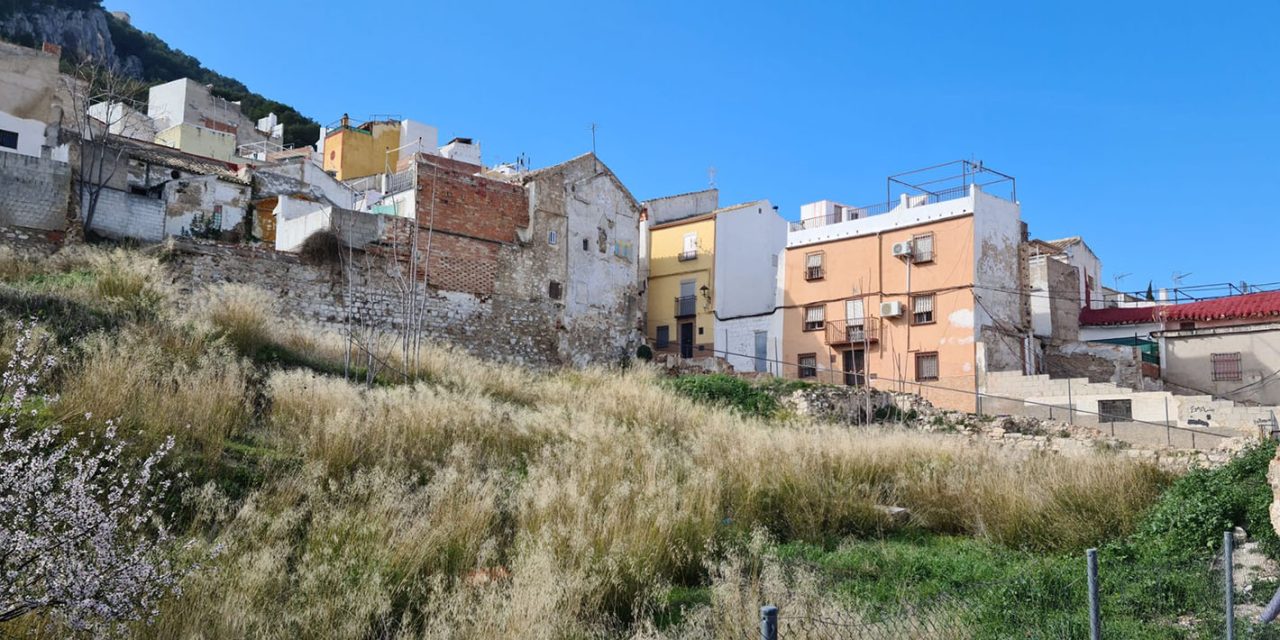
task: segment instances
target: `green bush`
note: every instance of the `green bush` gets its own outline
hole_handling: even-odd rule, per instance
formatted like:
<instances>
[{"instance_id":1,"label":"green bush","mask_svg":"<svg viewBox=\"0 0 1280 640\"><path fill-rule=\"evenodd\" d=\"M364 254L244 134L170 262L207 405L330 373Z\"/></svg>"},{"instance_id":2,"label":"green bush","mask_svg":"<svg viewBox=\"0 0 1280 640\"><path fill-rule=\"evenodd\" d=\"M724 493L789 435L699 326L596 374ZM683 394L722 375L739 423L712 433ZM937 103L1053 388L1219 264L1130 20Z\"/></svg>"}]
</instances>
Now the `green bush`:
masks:
<instances>
[{"instance_id":1,"label":"green bush","mask_svg":"<svg viewBox=\"0 0 1280 640\"><path fill-rule=\"evenodd\" d=\"M653 350L647 345L642 344L637 349L636 355L637 359L647 362L652 361L653 357Z\"/></svg>"},{"instance_id":2,"label":"green bush","mask_svg":"<svg viewBox=\"0 0 1280 640\"><path fill-rule=\"evenodd\" d=\"M672 380L668 383L679 393L695 400L732 408L745 415L767 417L774 415L780 408L777 399L768 392L754 386L746 380L725 374L686 375Z\"/></svg>"},{"instance_id":3,"label":"green bush","mask_svg":"<svg viewBox=\"0 0 1280 640\"><path fill-rule=\"evenodd\" d=\"M1223 532L1238 526L1244 527L1252 539L1259 541L1267 554L1275 558L1280 550L1280 543L1270 523L1268 511L1272 498L1272 492L1266 479L1268 465L1275 453L1276 442L1268 441L1254 446L1226 465L1215 469L1195 469L1176 481L1146 515L1131 543L1135 555L1185 558L1206 555L1220 547Z\"/></svg>"}]
</instances>

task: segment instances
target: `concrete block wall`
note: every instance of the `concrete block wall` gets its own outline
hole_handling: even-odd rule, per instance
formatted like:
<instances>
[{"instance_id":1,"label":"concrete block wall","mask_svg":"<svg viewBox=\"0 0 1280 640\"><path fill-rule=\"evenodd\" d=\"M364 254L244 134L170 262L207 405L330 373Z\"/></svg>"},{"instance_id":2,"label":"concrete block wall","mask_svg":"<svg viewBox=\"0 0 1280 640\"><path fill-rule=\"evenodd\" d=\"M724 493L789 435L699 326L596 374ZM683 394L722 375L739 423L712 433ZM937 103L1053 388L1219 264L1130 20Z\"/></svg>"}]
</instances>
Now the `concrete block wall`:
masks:
<instances>
[{"instance_id":1,"label":"concrete block wall","mask_svg":"<svg viewBox=\"0 0 1280 640\"><path fill-rule=\"evenodd\" d=\"M48 159L0 151L0 225L45 230L64 230L67 223L67 210L71 187L71 172L68 164Z\"/></svg>"},{"instance_id":2,"label":"concrete block wall","mask_svg":"<svg viewBox=\"0 0 1280 640\"><path fill-rule=\"evenodd\" d=\"M1174 424L1181 427L1196 428L1232 429L1252 434L1271 429L1280 412L1276 407L1252 406L1238 406L1229 401L1215 400L1208 396L1181 396L1166 392L1144 392L1107 383L1090 382L1087 378L1052 378L1046 375L1024 376L1017 372L993 372L988 374L985 393L1011 399L984 399L983 409L989 413L1017 413L1045 418L1052 408L1065 410L1074 407L1074 419L1081 424L1097 424L1099 400L1129 399L1132 404L1132 417L1139 421ZM1053 418L1062 418L1055 410Z\"/></svg>"},{"instance_id":3,"label":"concrete block wall","mask_svg":"<svg viewBox=\"0 0 1280 640\"><path fill-rule=\"evenodd\" d=\"M164 240L166 219L164 205L161 200L107 188L103 188L99 198L92 224L92 230L105 236L117 238L128 238L156 242Z\"/></svg>"}]
</instances>

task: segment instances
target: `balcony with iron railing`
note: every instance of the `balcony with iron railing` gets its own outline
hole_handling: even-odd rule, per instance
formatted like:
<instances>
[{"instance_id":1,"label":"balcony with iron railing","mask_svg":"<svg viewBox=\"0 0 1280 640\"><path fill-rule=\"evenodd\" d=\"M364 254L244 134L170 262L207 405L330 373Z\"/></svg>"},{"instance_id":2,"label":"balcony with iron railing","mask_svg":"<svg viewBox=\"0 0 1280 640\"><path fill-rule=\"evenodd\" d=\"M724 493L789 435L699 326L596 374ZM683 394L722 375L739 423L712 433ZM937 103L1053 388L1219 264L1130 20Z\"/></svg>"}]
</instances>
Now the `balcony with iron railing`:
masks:
<instances>
[{"instance_id":1,"label":"balcony with iron railing","mask_svg":"<svg viewBox=\"0 0 1280 640\"><path fill-rule=\"evenodd\" d=\"M826 330L826 341L828 345L855 345L879 341L880 325L880 318L866 317L827 322Z\"/></svg>"},{"instance_id":2,"label":"balcony with iron railing","mask_svg":"<svg viewBox=\"0 0 1280 640\"><path fill-rule=\"evenodd\" d=\"M685 250L680 252L677 257L679 262L683 262L696 260L698 257L698 251L695 249L691 249L689 250Z\"/></svg>"},{"instance_id":3,"label":"balcony with iron railing","mask_svg":"<svg viewBox=\"0 0 1280 640\"><path fill-rule=\"evenodd\" d=\"M675 318L695 316L697 312L696 306L696 296L680 296L675 298Z\"/></svg>"}]
</instances>

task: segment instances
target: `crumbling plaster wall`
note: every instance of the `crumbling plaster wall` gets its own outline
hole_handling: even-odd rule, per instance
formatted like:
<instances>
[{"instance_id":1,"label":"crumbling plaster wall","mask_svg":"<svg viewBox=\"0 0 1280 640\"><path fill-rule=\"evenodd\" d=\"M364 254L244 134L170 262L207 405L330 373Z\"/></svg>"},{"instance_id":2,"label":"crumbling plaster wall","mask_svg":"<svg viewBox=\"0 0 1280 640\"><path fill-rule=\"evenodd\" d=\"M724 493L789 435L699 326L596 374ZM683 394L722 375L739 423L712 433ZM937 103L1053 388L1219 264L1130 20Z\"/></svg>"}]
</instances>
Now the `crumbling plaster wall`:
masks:
<instances>
[{"instance_id":1,"label":"crumbling plaster wall","mask_svg":"<svg viewBox=\"0 0 1280 640\"><path fill-rule=\"evenodd\" d=\"M558 166L555 170L539 174L533 181L539 200L545 197L564 209L566 226L564 250L567 258L560 351L567 364L579 366L602 361L618 361L633 354L641 339L641 314L643 307L638 255L640 207L609 170L591 154Z\"/></svg>"},{"instance_id":2,"label":"crumbling plaster wall","mask_svg":"<svg viewBox=\"0 0 1280 640\"><path fill-rule=\"evenodd\" d=\"M250 201L250 191L248 186L223 181L214 176L201 176L172 180L164 184L163 196L165 217L165 235L192 236L210 235L235 229L243 222L248 222L245 217Z\"/></svg>"},{"instance_id":3,"label":"crumbling plaster wall","mask_svg":"<svg viewBox=\"0 0 1280 640\"><path fill-rule=\"evenodd\" d=\"M1022 237L1019 205L974 189L974 233L975 251L974 268L975 326L977 330L980 385L984 383L981 377L986 371L1011 371L1024 369L1021 335L1027 331L1023 321L1021 287L1021 247Z\"/></svg>"}]
</instances>

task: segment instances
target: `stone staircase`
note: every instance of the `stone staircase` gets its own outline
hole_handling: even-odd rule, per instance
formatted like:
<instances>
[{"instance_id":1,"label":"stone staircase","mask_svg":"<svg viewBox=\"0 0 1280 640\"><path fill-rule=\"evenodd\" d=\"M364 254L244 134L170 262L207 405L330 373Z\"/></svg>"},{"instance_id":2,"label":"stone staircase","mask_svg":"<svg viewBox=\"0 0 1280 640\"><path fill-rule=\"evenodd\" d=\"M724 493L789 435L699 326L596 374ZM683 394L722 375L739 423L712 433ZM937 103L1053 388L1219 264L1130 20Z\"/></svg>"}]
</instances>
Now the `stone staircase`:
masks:
<instances>
[{"instance_id":1,"label":"stone staircase","mask_svg":"<svg viewBox=\"0 0 1280 640\"><path fill-rule=\"evenodd\" d=\"M1026 375L1014 372L988 372L983 391L993 397L983 399L983 413L1015 413L1095 425L1108 422L1107 418L1099 419L1099 414L1115 408L1099 403L1111 400L1127 400L1133 421L1164 424L1193 429L1264 435L1276 430L1280 408L1269 406L1247 406L1206 396L1183 396L1164 391L1139 391L1109 383L1090 382L1087 378L1052 378L1047 375Z\"/></svg>"}]
</instances>

